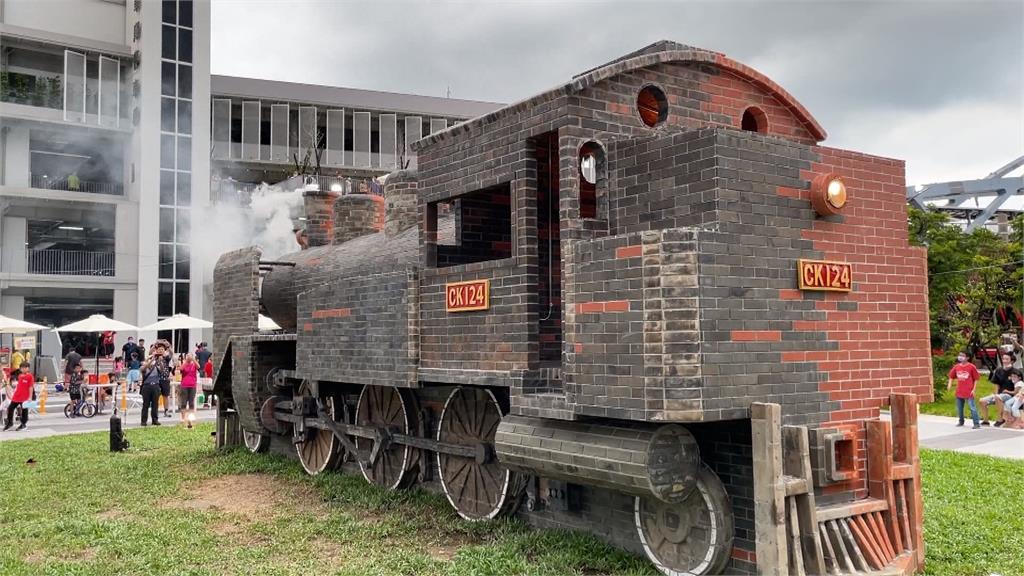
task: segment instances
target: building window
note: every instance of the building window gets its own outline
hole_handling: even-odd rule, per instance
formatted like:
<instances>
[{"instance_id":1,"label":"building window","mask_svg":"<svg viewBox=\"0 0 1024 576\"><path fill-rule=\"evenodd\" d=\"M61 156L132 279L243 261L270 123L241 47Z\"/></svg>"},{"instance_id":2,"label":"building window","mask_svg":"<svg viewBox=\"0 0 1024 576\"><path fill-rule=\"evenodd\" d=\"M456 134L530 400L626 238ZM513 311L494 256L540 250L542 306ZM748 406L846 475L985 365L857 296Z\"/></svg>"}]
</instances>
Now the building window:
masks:
<instances>
[{"instance_id":1,"label":"building window","mask_svg":"<svg viewBox=\"0 0 1024 576\"><path fill-rule=\"evenodd\" d=\"M175 24L177 23L177 6L175 0L162 0L162 20L164 23Z\"/></svg>"},{"instance_id":2,"label":"building window","mask_svg":"<svg viewBox=\"0 0 1024 576\"><path fill-rule=\"evenodd\" d=\"M668 101L663 91L655 85L649 85L642 88L638 94L637 103L638 112L644 124L649 127L654 127L660 124L666 120L668 116Z\"/></svg>"},{"instance_id":3,"label":"building window","mask_svg":"<svg viewBox=\"0 0 1024 576\"><path fill-rule=\"evenodd\" d=\"M759 107L751 106L744 111L741 120L741 130L762 133L767 133L768 129L768 123L766 114Z\"/></svg>"},{"instance_id":4,"label":"building window","mask_svg":"<svg viewBox=\"0 0 1024 576\"><path fill-rule=\"evenodd\" d=\"M437 244L436 267L456 266L469 263L503 259L512 257L512 244L513 232L511 210L511 188L509 182L457 197L451 205L451 209L454 225L455 245ZM433 230L437 230L437 218L440 211L436 205L430 212L434 221L432 225Z\"/></svg>"}]
</instances>

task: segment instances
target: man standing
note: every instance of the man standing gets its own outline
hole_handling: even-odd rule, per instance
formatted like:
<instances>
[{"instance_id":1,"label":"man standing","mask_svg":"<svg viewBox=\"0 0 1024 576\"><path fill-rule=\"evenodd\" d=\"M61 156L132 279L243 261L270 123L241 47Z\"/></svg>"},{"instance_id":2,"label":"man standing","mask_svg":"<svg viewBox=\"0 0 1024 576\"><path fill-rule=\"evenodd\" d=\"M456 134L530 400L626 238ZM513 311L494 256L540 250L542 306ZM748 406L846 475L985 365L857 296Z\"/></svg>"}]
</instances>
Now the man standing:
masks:
<instances>
[{"instance_id":1,"label":"man standing","mask_svg":"<svg viewBox=\"0 0 1024 576\"><path fill-rule=\"evenodd\" d=\"M147 426L147 418L151 416L152 424L159 427L159 407L158 402L161 395L162 384L166 381L169 387L169 375L170 369L164 346L161 341L157 341L152 352L143 366L143 374L142 395L143 403L141 412L142 426Z\"/></svg>"},{"instance_id":2,"label":"man standing","mask_svg":"<svg viewBox=\"0 0 1024 576\"><path fill-rule=\"evenodd\" d=\"M975 430L981 428L977 409L974 398L974 393L977 382L980 378L980 374L974 365L968 362L968 355L962 351L957 357L957 364L953 366L948 375L947 391L953 386L954 380L957 384L956 393L956 407L959 420L957 426L964 426L964 404L968 402Z\"/></svg>"},{"instance_id":3,"label":"man standing","mask_svg":"<svg viewBox=\"0 0 1024 576\"><path fill-rule=\"evenodd\" d=\"M137 346L134 341L133 337L129 336L126 343L122 347L122 357L125 359L126 363L131 361L132 354L136 352Z\"/></svg>"},{"instance_id":4,"label":"man standing","mask_svg":"<svg viewBox=\"0 0 1024 576\"><path fill-rule=\"evenodd\" d=\"M147 351L145 345L145 340L142 338L140 338L136 347L136 351L138 358L140 362L145 362L147 355Z\"/></svg>"},{"instance_id":5,"label":"man standing","mask_svg":"<svg viewBox=\"0 0 1024 576\"><path fill-rule=\"evenodd\" d=\"M196 354L196 358L198 363L200 367L204 367L206 363L212 356L212 352L208 348L207 342L201 342L198 347Z\"/></svg>"},{"instance_id":6,"label":"man standing","mask_svg":"<svg viewBox=\"0 0 1024 576\"><path fill-rule=\"evenodd\" d=\"M76 366L81 366L82 362L82 357L73 347L65 358L64 375L64 384L70 384L71 376L74 372Z\"/></svg>"}]
</instances>

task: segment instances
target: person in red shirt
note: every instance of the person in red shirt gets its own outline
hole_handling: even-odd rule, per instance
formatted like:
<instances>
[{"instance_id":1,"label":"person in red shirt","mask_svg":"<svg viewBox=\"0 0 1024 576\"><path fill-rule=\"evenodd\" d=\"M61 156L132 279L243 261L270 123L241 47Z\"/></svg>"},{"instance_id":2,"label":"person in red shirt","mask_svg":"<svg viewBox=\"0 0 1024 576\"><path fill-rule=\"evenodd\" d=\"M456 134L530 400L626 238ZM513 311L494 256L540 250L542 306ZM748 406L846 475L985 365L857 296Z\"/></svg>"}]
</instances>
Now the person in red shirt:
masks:
<instances>
[{"instance_id":1,"label":"person in red shirt","mask_svg":"<svg viewBox=\"0 0 1024 576\"><path fill-rule=\"evenodd\" d=\"M35 383L33 375L30 372L30 364L24 360L20 365L20 372L17 379L17 386L11 398L10 403L7 408L6 418L3 430L6 431L13 425L14 415L16 410L20 409L20 418L21 424L16 430L21 430L26 428L28 419L28 410L22 405L31 399Z\"/></svg>"},{"instance_id":2,"label":"person in red shirt","mask_svg":"<svg viewBox=\"0 0 1024 576\"><path fill-rule=\"evenodd\" d=\"M974 393L977 382L980 378L980 374L974 365L968 362L968 355L962 351L957 357L957 364L953 366L948 375L947 390L951 389L955 380L956 384L956 404L958 419L958 426L964 426L964 404L969 403L974 429L981 429L978 412L974 398Z\"/></svg>"},{"instance_id":3,"label":"person in red shirt","mask_svg":"<svg viewBox=\"0 0 1024 576\"><path fill-rule=\"evenodd\" d=\"M213 367L212 358L208 357L203 367L203 372L206 379L212 379L213 375ZM211 401L212 392L208 392L204 390L204 401L203 408L206 409L210 407Z\"/></svg>"}]
</instances>

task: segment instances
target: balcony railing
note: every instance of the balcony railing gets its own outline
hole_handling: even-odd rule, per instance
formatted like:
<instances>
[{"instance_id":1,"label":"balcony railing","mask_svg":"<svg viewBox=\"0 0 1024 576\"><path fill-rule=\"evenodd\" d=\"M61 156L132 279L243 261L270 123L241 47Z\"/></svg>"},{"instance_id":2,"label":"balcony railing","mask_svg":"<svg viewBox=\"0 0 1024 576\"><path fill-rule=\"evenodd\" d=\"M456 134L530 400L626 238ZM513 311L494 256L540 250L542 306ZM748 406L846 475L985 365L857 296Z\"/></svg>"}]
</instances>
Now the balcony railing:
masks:
<instances>
[{"instance_id":1,"label":"balcony railing","mask_svg":"<svg viewBox=\"0 0 1024 576\"><path fill-rule=\"evenodd\" d=\"M118 182L87 181L83 180L79 180L75 183L75 179L67 176L58 178L50 177L46 175L34 174L30 174L31 187L44 189L115 195L123 195L123 184Z\"/></svg>"},{"instance_id":2,"label":"balcony railing","mask_svg":"<svg viewBox=\"0 0 1024 576\"><path fill-rule=\"evenodd\" d=\"M58 250L27 250L27 273L40 274L113 277L115 273L115 254L110 252L71 251Z\"/></svg>"}]
</instances>

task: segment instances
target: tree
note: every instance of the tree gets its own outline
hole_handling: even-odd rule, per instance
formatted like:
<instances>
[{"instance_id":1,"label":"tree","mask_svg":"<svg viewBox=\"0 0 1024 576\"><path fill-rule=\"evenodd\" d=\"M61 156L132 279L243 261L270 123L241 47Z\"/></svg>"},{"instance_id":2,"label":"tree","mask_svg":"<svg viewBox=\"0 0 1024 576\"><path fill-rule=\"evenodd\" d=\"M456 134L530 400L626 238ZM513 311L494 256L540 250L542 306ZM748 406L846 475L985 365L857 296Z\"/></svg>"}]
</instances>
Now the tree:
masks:
<instances>
[{"instance_id":1,"label":"tree","mask_svg":"<svg viewBox=\"0 0 1024 576\"><path fill-rule=\"evenodd\" d=\"M909 208L909 232L911 244L928 247L929 311L933 347L953 351L966 350L976 357L981 357L991 369L995 369L995 360L980 352L998 345L1000 337L1009 327L1003 319L1006 311L1021 311L1024 294L1024 277L1022 273L1022 237L1024 233L1024 216L1018 216L1012 223L1012 233L1008 241L984 227L968 233L950 222L947 214L938 211Z\"/></svg>"}]
</instances>

